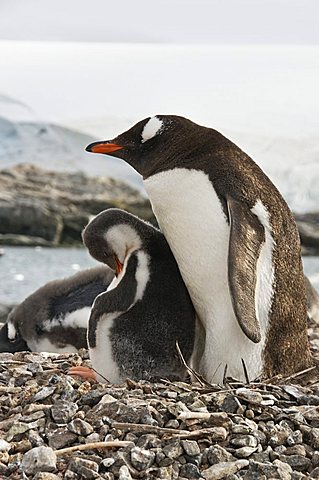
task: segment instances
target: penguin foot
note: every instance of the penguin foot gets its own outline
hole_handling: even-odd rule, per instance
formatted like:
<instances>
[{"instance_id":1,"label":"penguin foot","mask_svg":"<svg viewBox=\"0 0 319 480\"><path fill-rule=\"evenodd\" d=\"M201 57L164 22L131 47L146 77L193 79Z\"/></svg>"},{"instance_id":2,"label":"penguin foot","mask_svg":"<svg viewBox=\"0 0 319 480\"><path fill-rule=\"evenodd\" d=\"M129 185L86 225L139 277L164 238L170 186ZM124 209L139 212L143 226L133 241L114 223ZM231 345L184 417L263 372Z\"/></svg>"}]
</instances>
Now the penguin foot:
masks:
<instances>
[{"instance_id":1,"label":"penguin foot","mask_svg":"<svg viewBox=\"0 0 319 480\"><path fill-rule=\"evenodd\" d=\"M87 380L92 380L97 381L97 377L95 372L91 369L88 367L80 366L76 366L78 367L72 367L68 370L68 374L72 376L78 376Z\"/></svg>"}]
</instances>

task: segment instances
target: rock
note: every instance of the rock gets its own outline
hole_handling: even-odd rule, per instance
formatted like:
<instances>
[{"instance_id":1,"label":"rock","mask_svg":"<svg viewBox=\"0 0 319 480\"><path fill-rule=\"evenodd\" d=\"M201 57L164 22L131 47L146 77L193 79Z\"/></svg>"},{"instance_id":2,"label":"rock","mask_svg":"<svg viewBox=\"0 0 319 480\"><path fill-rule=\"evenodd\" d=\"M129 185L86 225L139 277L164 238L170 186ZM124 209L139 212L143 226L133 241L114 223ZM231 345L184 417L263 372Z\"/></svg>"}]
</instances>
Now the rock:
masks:
<instances>
[{"instance_id":1,"label":"rock","mask_svg":"<svg viewBox=\"0 0 319 480\"><path fill-rule=\"evenodd\" d=\"M74 433L70 432L66 429L62 428L63 429L58 429L54 431L48 435L48 443L50 447L57 450L71 445L77 441L78 436Z\"/></svg>"},{"instance_id":2,"label":"rock","mask_svg":"<svg viewBox=\"0 0 319 480\"><path fill-rule=\"evenodd\" d=\"M319 248L319 213L295 214L295 217L300 235L301 240L302 244L305 248L305 251L302 253L318 254Z\"/></svg>"},{"instance_id":3,"label":"rock","mask_svg":"<svg viewBox=\"0 0 319 480\"><path fill-rule=\"evenodd\" d=\"M33 478L33 480L60 480L60 477L52 473L44 472L38 472Z\"/></svg>"},{"instance_id":4,"label":"rock","mask_svg":"<svg viewBox=\"0 0 319 480\"><path fill-rule=\"evenodd\" d=\"M231 445L235 447L235 448L239 447L243 447L247 446L248 447L257 447L258 442L256 438L252 435L240 435L242 436L237 436L235 437L230 441Z\"/></svg>"},{"instance_id":5,"label":"rock","mask_svg":"<svg viewBox=\"0 0 319 480\"><path fill-rule=\"evenodd\" d=\"M98 473L98 465L96 462L89 460L81 458L75 458L73 459L72 459L68 466L68 469L73 472L77 473L79 475L80 479L87 480L92 480L97 479L100 477Z\"/></svg>"},{"instance_id":6,"label":"rock","mask_svg":"<svg viewBox=\"0 0 319 480\"><path fill-rule=\"evenodd\" d=\"M274 460L273 464L277 469L277 471L281 480L289 480L291 479L292 469L290 465L281 461L277 459L275 460Z\"/></svg>"},{"instance_id":7,"label":"rock","mask_svg":"<svg viewBox=\"0 0 319 480\"><path fill-rule=\"evenodd\" d=\"M240 399L252 404L259 404L263 401L263 397L260 393L253 390L250 390L246 388L238 388L235 393Z\"/></svg>"},{"instance_id":8,"label":"rock","mask_svg":"<svg viewBox=\"0 0 319 480\"><path fill-rule=\"evenodd\" d=\"M9 443L3 439L1 437L0 440L0 452L4 452L9 450L11 447L10 443Z\"/></svg>"},{"instance_id":9,"label":"rock","mask_svg":"<svg viewBox=\"0 0 319 480\"><path fill-rule=\"evenodd\" d=\"M147 220L155 220L148 200L142 196L139 192L124 182L104 177L88 177L84 174L61 172L53 172L31 165L18 165L9 169L0 170L0 243L15 245L28 245L55 246L60 244L81 243L81 232L91 216L96 214L105 208L116 207L122 208Z\"/></svg>"},{"instance_id":10,"label":"rock","mask_svg":"<svg viewBox=\"0 0 319 480\"><path fill-rule=\"evenodd\" d=\"M68 430L78 435L85 436L86 436L92 433L94 429L93 428L89 423L79 418L76 418L70 422L67 426Z\"/></svg>"},{"instance_id":11,"label":"rock","mask_svg":"<svg viewBox=\"0 0 319 480\"><path fill-rule=\"evenodd\" d=\"M309 478L314 479L319 479L319 469L318 467L313 470L312 471L310 474Z\"/></svg>"},{"instance_id":12,"label":"rock","mask_svg":"<svg viewBox=\"0 0 319 480\"><path fill-rule=\"evenodd\" d=\"M126 465L122 465L119 470L119 475L118 479L121 480L132 480L132 476L130 474L128 467Z\"/></svg>"},{"instance_id":13,"label":"rock","mask_svg":"<svg viewBox=\"0 0 319 480\"><path fill-rule=\"evenodd\" d=\"M32 449L25 453L22 460L21 467L22 471L29 475L33 475L39 472L53 472L56 468L56 456L54 452L50 447L41 446Z\"/></svg>"},{"instance_id":14,"label":"rock","mask_svg":"<svg viewBox=\"0 0 319 480\"><path fill-rule=\"evenodd\" d=\"M238 458L247 458L251 456L257 449L256 447L250 447L246 446L238 449L234 452L234 455Z\"/></svg>"},{"instance_id":15,"label":"rock","mask_svg":"<svg viewBox=\"0 0 319 480\"><path fill-rule=\"evenodd\" d=\"M148 450L142 449L138 447L133 447L131 450L130 456L131 462L134 467L135 468L140 471L148 468L153 464L155 457L155 452Z\"/></svg>"},{"instance_id":16,"label":"rock","mask_svg":"<svg viewBox=\"0 0 319 480\"><path fill-rule=\"evenodd\" d=\"M286 455L282 455L278 458L283 462L289 464L293 470L296 470L304 472L308 470L311 466L311 462L309 458L299 455L292 455L288 456Z\"/></svg>"},{"instance_id":17,"label":"rock","mask_svg":"<svg viewBox=\"0 0 319 480\"><path fill-rule=\"evenodd\" d=\"M52 406L51 410L51 414L54 421L58 424L65 424L69 422L73 417L77 411L78 410L78 406L76 403L72 402L67 402L62 400L57 402Z\"/></svg>"},{"instance_id":18,"label":"rock","mask_svg":"<svg viewBox=\"0 0 319 480\"><path fill-rule=\"evenodd\" d=\"M179 440L172 440L174 441L170 441L162 450L165 455L169 458L171 459L175 459L177 458L183 454L183 449L181 445Z\"/></svg>"},{"instance_id":19,"label":"rock","mask_svg":"<svg viewBox=\"0 0 319 480\"><path fill-rule=\"evenodd\" d=\"M234 462L220 463L216 464L203 471L202 472L202 476L207 480L218 480L223 479L230 475L234 474L243 468L249 465L249 460L238 460Z\"/></svg>"},{"instance_id":20,"label":"rock","mask_svg":"<svg viewBox=\"0 0 319 480\"><path fill-rule=\"evenodd\" d=\"M220 445L216 445L208 448L207 452L207 456L208 462L212 465L219 463L223 463L232 461L234 459L233 455L226 450L221 446Z\"/></svg>"},{"instance_id":21,"label":"rock","mask_svg":"<svg viewBox=\"0 0 319 480\"><path fill-rule=\"evenodd\" d=\"M191 463L187 463L183 465L182 465L180 469L179 476L184 478L191 479L193 480L198 478L202 478L200 471L199 471L197 466Z\"/></svg>"},{"instance_id":22,"label":"rock","mask_svg":"<svg viewBox=\"0 0 319 480\"><path fill-rule=\"evenodd\" d=\"M200 449L197 442L195 441L187 440L183 440L182 439L181 444L186 454L190 456L198 456L200 453Z\"/></svg>"}]
</instances>

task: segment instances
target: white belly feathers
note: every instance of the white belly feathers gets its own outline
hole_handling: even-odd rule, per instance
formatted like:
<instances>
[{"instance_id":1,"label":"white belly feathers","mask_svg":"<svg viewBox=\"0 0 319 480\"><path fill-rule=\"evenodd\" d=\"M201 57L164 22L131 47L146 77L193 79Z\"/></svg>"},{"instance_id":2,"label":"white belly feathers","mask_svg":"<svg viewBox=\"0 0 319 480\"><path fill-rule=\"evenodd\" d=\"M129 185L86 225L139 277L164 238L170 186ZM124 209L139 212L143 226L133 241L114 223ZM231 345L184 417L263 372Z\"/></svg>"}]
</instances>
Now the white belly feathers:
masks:
<instances>
[{"instance_id":1,"label":"white belly feathers","mask_svg":"<svg viewBox=\"0 0 319 480\"><path fill-rule=\"evenodd\" d=\"M220 201L207 174L199 170L175 168L154 175L145 180L145 186L161 229L166 237L176 259L198 315L206 330L206 341L205 350L199 366L201 372L210 381L218 382L222 380L225 367L227 364L227 374L245 380L241 358L245 363L251 380L261 374L262 368L261 354L264 347L267 324L262 321L262 341L256 344L249 340L242 331L233 311L228 282L228 251L230 230Z\"/></svg>"}]
</instances>

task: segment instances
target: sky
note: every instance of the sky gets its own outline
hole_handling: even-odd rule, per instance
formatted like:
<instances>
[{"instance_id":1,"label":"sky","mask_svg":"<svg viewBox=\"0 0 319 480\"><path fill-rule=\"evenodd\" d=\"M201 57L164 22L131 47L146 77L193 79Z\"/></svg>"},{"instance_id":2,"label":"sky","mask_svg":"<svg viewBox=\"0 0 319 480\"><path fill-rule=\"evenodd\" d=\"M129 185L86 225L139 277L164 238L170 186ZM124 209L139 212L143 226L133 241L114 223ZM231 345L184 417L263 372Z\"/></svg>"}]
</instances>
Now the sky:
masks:
<instances>
[{"instance_id":1,"label":"sky","mask_svg":"<svg viewBox=\"0 0 319 480\"><path fill-rule=\"evenodd\" d=\"M319 0L162 0L158 1L146 0L65 0L0 0L0 40L93 42L134 43L179 43L233 44L318 44L319 38L318 20L319 14Z\"/></svg>"},{"instance_id":2,"label":"sky","mask_svg":"<svg viewBox=\"0 0 319 480\"><path fill-rule=\"evenodd\" d=\"M53 122L81 126L81 122L91 132L113 134L110 125L119 130L142 118L158 113L171 113L183 115L197 122L221 129L283 135L305 136L317 133L319 68L319 30L317 26L319 2L315 0L164 0L157 2L146 0L119 0L115 2L99 0L0 0L0 93L25 103L41 119Z\"/></svg>"}]
</instances>

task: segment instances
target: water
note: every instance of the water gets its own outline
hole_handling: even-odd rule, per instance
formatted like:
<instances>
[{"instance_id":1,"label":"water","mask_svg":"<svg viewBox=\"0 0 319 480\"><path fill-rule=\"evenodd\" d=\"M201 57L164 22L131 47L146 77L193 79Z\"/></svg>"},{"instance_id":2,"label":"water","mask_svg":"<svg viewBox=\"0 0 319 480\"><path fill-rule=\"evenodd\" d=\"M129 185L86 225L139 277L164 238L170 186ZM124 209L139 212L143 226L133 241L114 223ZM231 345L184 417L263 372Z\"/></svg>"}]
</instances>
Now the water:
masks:
<instances>
[{"instance_id":1,"label":"water","mask_svg":"<svg viewBox=\"0 0 319 480\"><path fill-rule=\"evenodd\" d=\"M0 259L0 304L15 304L20 302L28 295L45 283L51 280L71 275L80 270L97 264L89 255L84 248L61 248L57 249L37 247L5 247L5 254ZM319 257L304 257L304 262L305 272L319 292Z\"/></svg>"},{"instance_id":2,"label":"water","mask_svg":"<svg viewBox=\"0 0 319 480\"><path fill-rule=\"evenodd\" d=\"M84 248L58 248L58 249L39 247L4 247L5 254L0 259L0 304L15 304L20 302L38 288L48 281L69 276L82 269L91 267L98 264L89 255Z\"/></svg>"}]
</instances>

